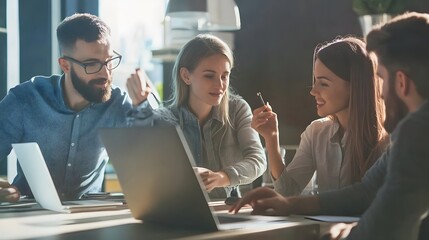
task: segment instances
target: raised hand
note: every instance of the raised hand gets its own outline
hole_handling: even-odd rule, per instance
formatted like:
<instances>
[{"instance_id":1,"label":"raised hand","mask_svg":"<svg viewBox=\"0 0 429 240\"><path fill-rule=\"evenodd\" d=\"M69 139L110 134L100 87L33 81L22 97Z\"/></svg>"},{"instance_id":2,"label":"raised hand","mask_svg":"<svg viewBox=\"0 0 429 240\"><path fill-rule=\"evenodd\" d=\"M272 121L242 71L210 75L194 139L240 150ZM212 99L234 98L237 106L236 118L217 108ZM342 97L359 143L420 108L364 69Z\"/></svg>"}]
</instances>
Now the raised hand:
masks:
<instances>
[{"instance_id":1,"label":"raised hand","mask_svg":"<svg viewBox=\"0 0 429 240\"><path fill-rule=\"evenodd\" d=\"M126 84L130 97L134 106L137 106L147 99L148 95L150 94L152 90L149 83L150 81L146 73L139 68L137 68L134 73L131 74L128 78Z\"/></svg>"},{"instance_id":2,"label":"raised hand","mask_svg":"<svg viewBox=\"0 0 429 240\"><path fill-rule=\"evenodd\" d=\"M263 137L267 140L272 137L278 135L278 126L277 113L273 112L271 107L268 102L267 104L254 110L251 125L252 129L253 128Z\"/></svg>"}]
</instances>

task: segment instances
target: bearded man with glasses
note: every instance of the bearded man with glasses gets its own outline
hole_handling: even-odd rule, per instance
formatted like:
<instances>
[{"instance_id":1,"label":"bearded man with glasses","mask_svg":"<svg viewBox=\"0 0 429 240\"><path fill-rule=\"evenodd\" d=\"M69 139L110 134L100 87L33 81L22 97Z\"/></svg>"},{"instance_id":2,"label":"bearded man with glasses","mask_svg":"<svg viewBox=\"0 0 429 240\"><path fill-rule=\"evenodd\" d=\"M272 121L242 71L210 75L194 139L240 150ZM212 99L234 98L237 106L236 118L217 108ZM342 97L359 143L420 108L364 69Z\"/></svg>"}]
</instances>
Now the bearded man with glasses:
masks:
<instances>
[{"instance_id":1,"label":"bearded man with glasses","mask_svg":"<svg viewBox=\"0 0 429 240\"><path fill-rule=\"evenodd\" d=\"M107 161L107 154L98 136L98 128L126 126L126 114L135 107L146 107L147 103L146 98L150 93L150 87L138 94L134 93L130 96L124 91L112 85L112 70L119 66L122 56L111 48L110 41L110 29L105 22L93 15L87 14L74 14L61 22L57 29L57 34L61 55L58 62L64 74L47 77L37 76L11 89L7 95L0 103L0 160L5 159L12 150L11 143L30 142L38 142L58 192L63 199L76 199L89 192L97 192L101 191L105 168ZM21 195L33 196L27 182L19 165L18 173L12 184L0 178L0 201L17 201ZM127 82L128 86L139 85L148 86L144 80L140 82Z\"/></svg>"},{"instance_id":2,"label":"bearded man with glasses","mask_svg":"<svg viewBox=\"0 0 429 240\"><path fill-rule=\"evenodd\" d=\"M104 102L110 99L111 95L111 90L110 86L111 82L111 79L103 78L89 80L86 84L84 79L80 78L72 66L70 69L70 75L72 83L75 89L87 100L91 102ZM104 62L94 59L85 60L85 62L82 62L71 57L63 56L62 59L78 65L82 67L87 75L94 75L99 73L104 67L109 72L119 66L122 56L115 51L112 51L117 55L111 58L110 58Z\"/></svg>"}]
</instances>

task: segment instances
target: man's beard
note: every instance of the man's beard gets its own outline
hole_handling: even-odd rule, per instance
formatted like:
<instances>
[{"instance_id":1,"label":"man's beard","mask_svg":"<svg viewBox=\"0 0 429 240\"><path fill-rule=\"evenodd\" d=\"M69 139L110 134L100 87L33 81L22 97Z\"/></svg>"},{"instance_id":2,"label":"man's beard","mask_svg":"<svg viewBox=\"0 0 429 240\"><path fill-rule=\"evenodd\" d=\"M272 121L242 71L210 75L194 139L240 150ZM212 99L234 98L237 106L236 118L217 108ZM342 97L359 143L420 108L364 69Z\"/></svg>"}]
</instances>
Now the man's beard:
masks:
<instances>
[{"instance_id":1,"label":"man's beard","mask_svg":"<svg viewBox=\"0 0 429 240\"><path fill-rule=\"evenodd\" d=\"M73 68L71 68L71 80L74 87L86 100L90 102L97 103L105 102L109 100L111 96L111 80L103 78L95 79L90 80L87 84L85 81L79 77L77 75ZM95 87L94 85L98 83L103 83L107 80L107 84L105 88Z\"/></svg>"},{"instance_id":2,"label":"man's beard","mask_svg":"<svg viewBox=\"0 0 429 240\"><path fill-rule=\"evenodd\" d=\"M395 129L397 125L408 113L408 109L404 102L396 95L394 80L390 79L386 79L389 81L389 91L387 96L384 96L385 108L386 114L386 118L384 123L384 127L385 129L388 133L392 133Z\"/></svg>"}]
</instances>

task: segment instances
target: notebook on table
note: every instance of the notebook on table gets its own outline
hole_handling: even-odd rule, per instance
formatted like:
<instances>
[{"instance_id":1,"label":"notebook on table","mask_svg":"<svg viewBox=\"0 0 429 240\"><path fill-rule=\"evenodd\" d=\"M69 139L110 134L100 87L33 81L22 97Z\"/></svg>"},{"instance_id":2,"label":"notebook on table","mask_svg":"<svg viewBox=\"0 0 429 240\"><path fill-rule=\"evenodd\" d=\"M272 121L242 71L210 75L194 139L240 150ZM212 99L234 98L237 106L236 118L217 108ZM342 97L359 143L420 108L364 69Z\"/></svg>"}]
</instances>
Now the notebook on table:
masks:
<instances>
[{"instance_id":1,"label":"notebook on table","mask_svg":"<svg viewBox=\"0 0 429 240\"><path fill-rule=\"evenodd\" d=\"M116 209L124 204L120 202L113 202L93 200L61 201L54 184L38 144L34 142L30 142L28 143L20 143L12 144L14 150L17 156L20 165L36 201L42 208L54 211L67 213L87 211L106 210Z\"/></svg>"},{"instance_id":2,"label":"notebook on table","mask_svg":"<svg viewBox=\"0 0 429 240\"><path fill-rule=\"evenodd\" d=\"M262 221L260 216L240 216L228 214L217 214L208 204L209 199L199 175L196 175L193 169L195 162L184 135L179 127L162 125L164 126L100 129L101 138L116 172L127 203L134 218L143 220L145 222L166 226L196 229L208 232L227 229L233 229L258 225L272 221L278 221L278 219L266 217Z\"/></svg>"}]
</instances>

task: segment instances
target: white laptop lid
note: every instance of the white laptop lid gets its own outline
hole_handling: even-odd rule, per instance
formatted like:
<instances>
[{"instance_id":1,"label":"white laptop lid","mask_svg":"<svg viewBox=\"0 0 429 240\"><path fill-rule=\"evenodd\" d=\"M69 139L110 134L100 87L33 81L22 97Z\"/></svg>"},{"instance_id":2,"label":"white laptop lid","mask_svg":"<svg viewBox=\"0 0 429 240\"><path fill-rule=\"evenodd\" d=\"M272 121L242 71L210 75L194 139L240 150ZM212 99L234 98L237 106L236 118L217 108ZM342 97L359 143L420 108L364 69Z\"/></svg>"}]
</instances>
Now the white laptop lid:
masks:
<instances>
[{"instance_id":1,"label":"white laptop lid","mask_svg":"<svg viewBox=\"0 0 429 240\"><path fill-rule=\"evenodd\" d=\"M115 202L91 200L68 201L67 204L74 204L72 205L63 205L60 199L41 151L37 143L33 142L27 143L18 143L12 144L21 167L36 201L40 204L42 208L54 211L67 213L87 211L104 210L114 209L123 204L120 202Z\"/></svg>"},{"instance_id":2,"label":"white laptop lid","mask_svg":"<svg viewBox=\"0 0 429 240\"><path fill-rule=\"evenodd\" d=\"M34 142L28 143L20 143L12 144L23 172L25 176L36 201L40 204L43 208L55 211L63 212L67 212L62 205L59 197L50 174L38 144Z\"/></svg>"}]
</instances>

